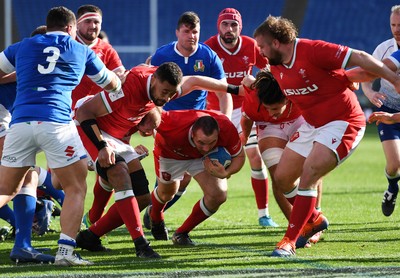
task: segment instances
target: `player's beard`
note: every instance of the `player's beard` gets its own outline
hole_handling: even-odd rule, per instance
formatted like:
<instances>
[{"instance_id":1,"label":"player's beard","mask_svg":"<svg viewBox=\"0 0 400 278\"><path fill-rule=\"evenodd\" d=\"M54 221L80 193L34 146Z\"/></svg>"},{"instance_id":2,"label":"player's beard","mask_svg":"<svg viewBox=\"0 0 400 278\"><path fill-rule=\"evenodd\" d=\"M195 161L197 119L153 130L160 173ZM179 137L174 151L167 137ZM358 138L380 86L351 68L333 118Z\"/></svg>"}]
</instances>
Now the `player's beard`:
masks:
<instances>
[{"instance_id":1,"label":"player's beard","mask_svg":"<svg viewBox=\"0 0 400 278\"><path fill-rule=\"evenodd\" d=\"M271 55L269 55L270 57L267 56L270 65L281 65L283 62L282 54L278 51L273 49L271 49Z\"/></svg>"},{"instance_id":2,"label":"player's beard","mask_svg":"<svg viewBox=\"0 0 400 278\"><path fill-rule=\"evenodd\" d=\"M168 102L164 99L159 99L155 98L152 92L151 87L150 88L150 97L154 104L159 107L163 106Z\"/></svg>"},{"instance_id":3,"label":"player's beard","mask_svg":"<svg viewBox=\"0 0 400 278\"><path fill-rule=\"evenodd\" d=\"M232 43L236 44L236 42L238 38L238 37L231 33L228 33L224 34L222 37L221 35L221 39L225 42L224 43L228 44L232 44ZM229 37L225 36L228 34L232 35Z\"/></svg>"},{"instance_id":4,"label":"player's beard","mask_svg":"<svg viewBox=\"0 0 400 278\"><path fill-rule=\"evenodd\" d=\"M84 33L79 33L79 36L84 39L88 41L94 41L98 36L99 32L94 30L95 31L92 31Z\"/></svg>"}]
</instances>

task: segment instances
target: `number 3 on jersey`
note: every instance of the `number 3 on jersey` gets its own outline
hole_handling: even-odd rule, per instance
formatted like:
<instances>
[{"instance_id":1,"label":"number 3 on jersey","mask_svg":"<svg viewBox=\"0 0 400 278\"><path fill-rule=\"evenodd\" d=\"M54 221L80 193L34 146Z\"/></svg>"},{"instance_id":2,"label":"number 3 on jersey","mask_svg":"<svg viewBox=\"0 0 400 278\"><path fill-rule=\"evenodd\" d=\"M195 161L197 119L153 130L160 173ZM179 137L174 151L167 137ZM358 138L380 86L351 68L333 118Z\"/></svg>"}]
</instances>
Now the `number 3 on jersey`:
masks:
<instances>
[{"instance_id":1,"label":"number 3 on jersey","mask_svg":"<svg viewBox=\"0 0 400 278\"><path fill-rule=\"evenodd\" d=\"M56 65L57 60L58 60L60 55L60 51L58 48L54 47L46 47L43 51L43 53L51 53L52 51L52 55L47 57L46 61L50 63L49 64L47 68L39 64L38 67L38 71L42 74L46 74L51 73L54 69Z\"/></svg>"}]
</instances>

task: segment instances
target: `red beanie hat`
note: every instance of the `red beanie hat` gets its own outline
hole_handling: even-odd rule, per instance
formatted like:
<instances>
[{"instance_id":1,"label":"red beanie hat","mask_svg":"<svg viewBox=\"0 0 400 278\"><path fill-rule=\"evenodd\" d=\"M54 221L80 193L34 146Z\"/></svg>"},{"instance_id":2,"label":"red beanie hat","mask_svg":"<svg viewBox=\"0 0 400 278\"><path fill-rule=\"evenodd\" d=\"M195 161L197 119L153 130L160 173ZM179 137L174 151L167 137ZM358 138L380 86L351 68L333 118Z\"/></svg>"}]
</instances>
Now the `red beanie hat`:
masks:
<instances>
[{"instance_id":1,"label":"red beanie hat","mask_svg":"<svg viewBox=\"0 0 400 278\"><path fill-rule=\"evenodd\" d=\"M238 10L237 10L233 8L224 8L219 14L217 22L217 29L219 32L219 27L221 22L224 20L234 20L238 22L240 32L242 29L242 20L241 15Z\"/></svg>"}]
</instances>

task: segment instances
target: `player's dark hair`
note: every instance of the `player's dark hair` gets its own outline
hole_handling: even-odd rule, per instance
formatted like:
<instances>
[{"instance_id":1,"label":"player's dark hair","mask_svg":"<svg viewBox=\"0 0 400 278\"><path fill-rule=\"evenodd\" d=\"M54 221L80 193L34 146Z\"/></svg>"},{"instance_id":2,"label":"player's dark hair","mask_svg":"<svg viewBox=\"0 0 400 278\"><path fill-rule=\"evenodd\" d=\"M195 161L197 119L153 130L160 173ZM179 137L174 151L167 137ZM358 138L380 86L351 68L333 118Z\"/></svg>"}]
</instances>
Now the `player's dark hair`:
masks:
<instances>
[{"instance_id":1,"label":"player's dark hair","mask_svg":"<svg viewBox=\"0 0 400 278\"><path fill-rule=\"evenodd\" d=\"M190 28L191 30L195 28L197 24L200 24L200 19L198 15L194 12L192 11L188 11L184 13L180 16L180 17L177 24L177 28L175 29L179 30L182 25L184 25Z\"/></svg>"},{"instance_id":2,"label":"player's dark hair","mask_svg":"<svg viewBox=\"0 0 400 278\"><path fill-rule=\"evenodd\" d=\"M256 37L260 36L267 37L271 37L278 40L280 43L287 44L293 42L296 38L298 34L297 29L293 22L288 19L280 17L276 17L269 15L264 22L259 25L254 32L253 36Z\"/></svg>"},{"instance_id":3,"label":"player's dark hair","mask_svg":"<svg viewBox=\"0 0 400 278\"><path fill-rule=\"evenodd\" d=\"M182 80L183 75L182 71L178 65L176 63L172 62L167 62L163 63L158 67L154 73L154 77L155 77L162 82L166 81L170 84L174 86L176 86L180 84Z\"/></svg>"},{"instance_id":4,"label":"player's dark hair","mask_svg":"<svg viewBox=\"0 0 400 278\"><path fill-rule=\"evenodd\" d=\"M77 12L77 16L78 18L80 17L84 14L90 12L92 12L100 14L102 17L102 10L98 7L97 6L88 4L89 5L83 5L78 8Z\"/></svg>"},{"instance_id":5,"label":"player's dark hair","mask_svg":"<svg viewBox=\"0 0 400 278\"><path fill-rule=\"evenodd\" d=\"M46 25L40 25L42 26L38 26L35 30L33 30L30 36L32 37L38 34L45 34L47 32L47 28Z\"/></svg>"},{"instance_id":6,"label":"player's dark hair","mask_svg":"<svg viewBox=\"0 0 400 278\"><path fill-rule=\"evenodd\" d=\"M61 30L72 23L76 25L76 20L75 15L72 11L65 7L61 6L57 7L53 7L48 13L46 20L47 31L56 31Z\"/></svg>"},{"instance_id":7,"label":"player's dark hair","mask_svg":"<svg viewBox=\"0 0 400 278\"><path fill-rule=\"evenodd\" d=\"M285 96L281 90L278 83L275 79L271 72L265 70L261 70L257 73L255 82L251 85L251 89L257 89L257 95L261 103L264 104L269 105L283 102L285 100Z\"/></svg>"},{"instance_id":8,"label":"player's dark hair","mask_svg":"<svg viewBox=\"0 0 400 278\"><path fill-rule=\"evenodd\" d=\"M215 118L214 118L211 116L202 116L195 121L192 127L192 131L194 132L200 129L201 129L206 136L209 136L212 135L216 130L219 134L219 127L218 123Z\"/></svg>"}]
</instances>

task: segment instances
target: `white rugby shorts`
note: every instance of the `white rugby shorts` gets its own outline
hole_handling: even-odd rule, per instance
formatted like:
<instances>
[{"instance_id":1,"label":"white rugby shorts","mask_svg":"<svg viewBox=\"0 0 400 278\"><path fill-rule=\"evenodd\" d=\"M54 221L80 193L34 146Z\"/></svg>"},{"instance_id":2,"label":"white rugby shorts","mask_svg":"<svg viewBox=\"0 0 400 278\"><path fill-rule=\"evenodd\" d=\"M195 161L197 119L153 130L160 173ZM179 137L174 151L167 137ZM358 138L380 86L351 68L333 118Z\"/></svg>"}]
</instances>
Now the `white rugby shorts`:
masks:
<instances>
[{"instance_id":1,"label":"white rugby shorts","mask_svg":"<svg viewBox=\"0 0 400 278\"><path fill-rule=\"evenodd\" d=\"M267 122L256 122L257 128L258 141L268 137L274 137L282 139L286 141L290 141L289 140L292 136L305 121L303 117L301 116L296 119L291 121L279 123L280 124L275 124Z\"/></svg>"},{"instance_id":2,"label":"white rugby shorts","mask_svg":"<svg viewBox=\"0 0 400 278\"><path fill-rule=\"evenodd\" d=\"M290 141L288 142L287 147L306 158L312 150L314 142L319 142L334 152L337 158L338 164L342 163L345 159L351 155L360 142L365 132L365 126L361 127L353 125L345 121L333 121L325 125L318 128L316 128L305 122L292 137Z\"/></svg>"},{"instance_id":3,"label":"white rugby shorts","mask_svg":"<svg viewBox=\"0 0 400 278\"><path fill-rule=\"evenodd\" d=\"M182 180L184 175L186 172L193 177L199 173L205 170L203 163L203 159L202 158L186 160L181 160L171 159L160 157L159 159L155 158L156 161L155 166L155 170L158 177L161 182L168 184L178 180Z\"/></svg>"},{"instance_id":4,"label":"white rugby shorts","mask_svg":"<svg viewBox=\"0 0 400 278\"><path fill-rule=\"evenodd\" d=\"M32 122L26 122L13 124L9 129L5 140L1 164L10 167L17 167L34 166L36 163L36 155L40 150L44 151L49 168L61 168L72 164L86 157L86 153L77 131L75 124L72 122L65 124L50 122L30 121Z\"/></svg>"}]
</instances>

